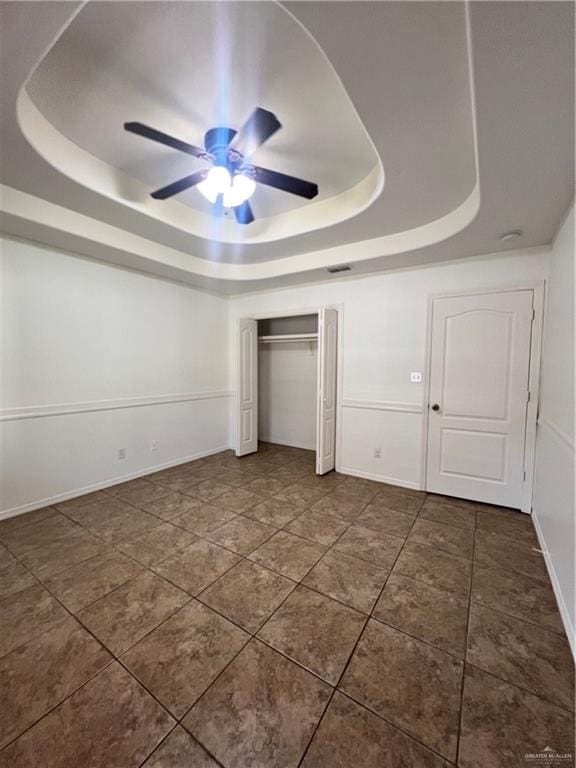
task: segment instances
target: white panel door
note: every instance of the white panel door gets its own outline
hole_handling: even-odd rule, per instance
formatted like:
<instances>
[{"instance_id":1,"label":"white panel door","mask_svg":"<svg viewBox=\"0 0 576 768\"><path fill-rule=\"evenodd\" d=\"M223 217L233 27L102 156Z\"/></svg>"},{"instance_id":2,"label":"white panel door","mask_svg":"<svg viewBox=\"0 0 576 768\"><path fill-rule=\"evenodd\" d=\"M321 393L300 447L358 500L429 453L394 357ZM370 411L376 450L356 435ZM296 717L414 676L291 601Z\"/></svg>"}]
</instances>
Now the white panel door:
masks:
<instances>
[{"instance_id":1,"label":"white panel door","mask_svg":"<svg viewBox=\"0 0 576 768\"><path fill-rule=\"evenodd\" d=\"M318 384L319 388L318 407L318 418L316 460L316 474L325 474L335 468L336 420L337 349L338 314L336 310L328 309L321 309L319 313L318 332Z\"/></svg>"},{"instance_id":2,"label":"white panel door","mask_svg":"<svg viewBox=\"0 0 576 768\"><path fill-rule=\"evenodd\" d=\"M257 320L244 318L238 321L238 348L237 352L238 362L237 422L237 442L236 455L241 456L258 451L258 356Z\"/></svg>"},{"instance_id":3,"label":"white panel door","mask_svg":"<svg viewBox=\"0 0 576 768\"><path fill-rule=\"evenodd\" d=\"M524 459L533 301L533 291L525 290L435 299L433 303L429 397L428 451L426 489L432 492L515 508L521 508L524 477Z\"/></svg>"}]
</instances>

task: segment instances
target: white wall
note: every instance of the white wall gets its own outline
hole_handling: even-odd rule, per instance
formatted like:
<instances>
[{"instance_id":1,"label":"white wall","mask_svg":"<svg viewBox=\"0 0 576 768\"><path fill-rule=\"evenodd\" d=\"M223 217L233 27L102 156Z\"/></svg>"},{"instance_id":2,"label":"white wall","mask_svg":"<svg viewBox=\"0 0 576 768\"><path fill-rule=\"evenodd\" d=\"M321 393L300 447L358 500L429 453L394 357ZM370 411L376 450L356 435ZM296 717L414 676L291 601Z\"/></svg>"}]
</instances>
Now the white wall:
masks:
<instances>
[{"instance_id":1,"label":"white wall","mask_svg":"<svg viewBox=\"0 0 576 768\"><path fill-rule=\"evenodd\" d=\"M317 343L302 342L259 344L259 414L258 433L261 440L314 450L316 446L317 362Z\"/></svg>"},{"instance_id":2,"label":"white wall","mask_svg":"<svg viewBox=\"0 0 576 768\"><path fill-rule=\"evenodd\" d=\"M568 636L576 653L575 630L576 577L574 556L575 532L574 464L575 460L574 425L574 327L575 321L574 302L575 276L574 272L575 244L574 238L575 214L572 208L553 244L547 295L543 355L541 374L541 393L537 435L537 452L534 500L534 517L564 620Z\"/></svg>"},{"instance_id":3,"label":"white wall","mask_svg":"<svg viewBox=\"0 0 576 768\"><path fill-rule=\"evenodd\" d=\"M0 422L2 445L0 514L10 514L39 506L146 471L155 466L173 464L191 457L228 447L228 299L70 255L28 242L6 239L0 241L1 314L0 357ZM126 460L118 461L118 448L126 448ZM150 451L151 440L158 440L158 450Z\"/></svg>"},{"instance_id":4,"label":"white wall","mask_svg":"<svg viewBox=\"0 0 576 768\"><path fill-rule=\"evenodd\" d=\"M410 383L410 371L424 371L427 299L430 294L504 286L522 286L546 279L548 270L548 250L492 256L353 279L335 276L321 284L234 297L230 307L231 339L235 339L237 317L277 311L288 314L295 310L331 305L341 305L341 370L340 395L343 406L339 414L340 438L337 454L338 466L342 471L416 488L421 484L422 410L423 385ZM231 346L231 372L236 370L234 342ZM381 447L381 459L374 458L374 450Z\"/></svg>"}]
</instances>

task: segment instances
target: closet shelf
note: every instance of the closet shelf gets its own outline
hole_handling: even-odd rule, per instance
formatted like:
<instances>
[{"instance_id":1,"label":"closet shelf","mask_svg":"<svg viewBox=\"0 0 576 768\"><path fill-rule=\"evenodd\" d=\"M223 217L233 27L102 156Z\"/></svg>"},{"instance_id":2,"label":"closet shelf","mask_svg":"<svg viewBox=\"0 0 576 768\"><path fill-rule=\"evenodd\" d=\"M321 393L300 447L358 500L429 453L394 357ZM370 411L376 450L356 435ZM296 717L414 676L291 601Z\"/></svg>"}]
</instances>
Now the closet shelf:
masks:
<instances>
[{"instance_id":1,"label":"closet shelf","mask_svg":"<svg viewBox=\"0 0 576 768\"><path fill-rule=\"evenodd\" d=\"M265 343L282 343L302 341L313 341L318 339L318 333L302 333L300 334L282 334L261 336L257 337L259 341Z\"/></svg>"}]
</instances>

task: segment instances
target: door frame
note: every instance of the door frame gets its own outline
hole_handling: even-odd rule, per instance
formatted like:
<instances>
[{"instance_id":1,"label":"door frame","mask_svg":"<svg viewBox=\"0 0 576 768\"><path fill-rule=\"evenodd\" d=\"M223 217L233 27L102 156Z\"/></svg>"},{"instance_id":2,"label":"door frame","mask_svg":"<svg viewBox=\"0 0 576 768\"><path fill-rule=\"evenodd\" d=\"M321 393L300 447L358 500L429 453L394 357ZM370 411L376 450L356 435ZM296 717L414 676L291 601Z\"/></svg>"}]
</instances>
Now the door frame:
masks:
<instances>
[{"instance_id":1,"label":"door frame","mask_svg":"<svg viewBox=\"0 0 576 768\"><path fill-rule=\"evenodd\" d=\"M340 471L341 465L341 433L342 411L343 357L343 339L344 305L340 302L327 304L281 309L265 312L265 311L243 314L236 318L236 344L235 351L237 355L238 343L238 332L240 319L248 319L261 320L313 314L318 315L321 309L333 309L338 312L337 351L336 434L335 439L335 471ZM235 397L238 398L239 382L236 381ZM238 443L238 435L236 435L234 449ZM238 366L236 361L236 371Z\"/></svg>"},{"instance_id":2,"label":"door frame","mask_svg":"<svg viewBox=\"0 0 576 768\"><path fill-rule=\"evenodd\" d=\"M424 380L422 407L423 418L422 423L420 489L426 491L429 429L429 398L432 348L432 322L434 301L438 299L463 297L477 295L529 290L533 292L533 300L534 316L531 335L528 385L530 393L530 399L527 405L525 439L524 462L525 479L523 485L521 507L522 512L530 514L532 509L536 448L536 435L539 401L540 377L546 281L542 280L533 283L505 284L480 289L458 290L442 293L429 294L427 300L426 323Z\"/></svg>"}]
</instances>

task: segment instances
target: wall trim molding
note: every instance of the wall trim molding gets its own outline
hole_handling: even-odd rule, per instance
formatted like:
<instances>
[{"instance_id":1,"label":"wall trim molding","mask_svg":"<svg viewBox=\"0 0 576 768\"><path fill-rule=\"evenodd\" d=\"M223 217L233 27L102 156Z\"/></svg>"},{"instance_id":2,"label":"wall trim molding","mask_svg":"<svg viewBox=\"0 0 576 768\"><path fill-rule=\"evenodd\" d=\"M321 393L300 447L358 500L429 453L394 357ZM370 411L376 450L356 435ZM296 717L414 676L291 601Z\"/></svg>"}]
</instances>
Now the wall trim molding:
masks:
<instances>
[{"instance_id":1,"label":"wall trim molding","mask_svg":"<svg viewBox=\"0 0 576 768\"><path fill-rule=\"evenodd\" d=\"M397 401L371 400L356 399L342 399L341 408L348 408L363 409L405 413L422 414L423 410L422 404Z\"/></svg>"},{"instance_id":2,"label":"wall trim molding","mask_svg":"<svg viewBox=\"0 0 576 768\"><path fill-rule=\"evenodd\" d=\"M24 406L0 410L0 422L80 414L92 412L106 411L193 401L232 397L233 392L227 390L212 390L214 391L179 393L118 398L94 401L81 401L73 403L61 403L42 405Z\"/></svg>"},{"instance_id":3,"label":"wall trim molding","mask_svg":"<svg viewBox=\"0 0 576 768\"><path fill-rule=\"evenodd\" d=\"M351 476L375 481L414 490L421 490L419 483L411 481L402 480L398 478L380 475L341 466L337 468L337 472Z\"/></svg>"},{"instance_id":4,"label":"wall trim molding","mask_svg":"<svg viewBox=\"0 0 576 768\"><path fill-rule=\"evenodd\" d=\"M228 444L167 462L151 466L97 483L85 486L59 494L0 511L0 521L28 512L75 498L86 494L105 489L130 480L140 478L156 472L229 450Z\"/></svg>"},{"instance_id":5,"label":"wall trim molding","mask_svg":"<svg viewBox=\"0 0 576 768\"><path fill-rule=\"evenodd\" d=\"M543 416L539 415L537 423L539 427L544 427L550 431L554 436L574 453L576 450L576 445L574 439L572 438L552 421Z\"/></svg>"},{"instance_id":6,"label":"wall trim molding","mask_svg":"<svg viewBox=\"0 0 576 768\"><path fill-rule=\"evenodd\" d=\"M546 542L537 514L533 514L532 519L540 546L552 585L554 593L567 637L574 657L576 660L576 633L571 621L570 615L564 598L559 580L550 554Z\"/></svg>"}]
</instances>

